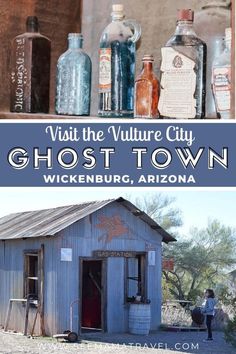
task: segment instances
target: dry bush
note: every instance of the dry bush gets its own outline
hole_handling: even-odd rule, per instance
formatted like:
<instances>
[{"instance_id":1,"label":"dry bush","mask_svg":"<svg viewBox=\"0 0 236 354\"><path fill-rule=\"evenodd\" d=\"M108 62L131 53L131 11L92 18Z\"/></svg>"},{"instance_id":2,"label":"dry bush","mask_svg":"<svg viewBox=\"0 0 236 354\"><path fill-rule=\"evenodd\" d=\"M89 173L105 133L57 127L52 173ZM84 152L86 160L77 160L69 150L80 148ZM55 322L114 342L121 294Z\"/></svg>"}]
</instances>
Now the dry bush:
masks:
<instances>
[{"instance_id":1,"label":"dry bush","mask_svg":"<svg viewBox=\"0 0 236 354\"><path fill-rule=\"evenodd\" d=\"M163 305L162 308L162 323L165 324L177 326L191 326L192 322L191 315L190 311L183 308L179 303L172 305L174 304Z\"/></svg>"}]
</instances>

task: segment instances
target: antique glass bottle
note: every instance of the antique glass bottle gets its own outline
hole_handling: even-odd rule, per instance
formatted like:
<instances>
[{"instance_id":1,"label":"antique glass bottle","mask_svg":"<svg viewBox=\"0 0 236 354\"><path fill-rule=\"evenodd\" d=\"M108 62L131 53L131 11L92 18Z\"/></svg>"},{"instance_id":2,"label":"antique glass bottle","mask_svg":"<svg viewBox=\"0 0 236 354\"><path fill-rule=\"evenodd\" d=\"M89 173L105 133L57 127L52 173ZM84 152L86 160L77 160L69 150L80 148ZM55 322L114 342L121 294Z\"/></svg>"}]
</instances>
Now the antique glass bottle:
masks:
<instances>
[{"instance_id":1,"label":"antique glass bottle","mask_svg":"<svg viewBox=\"0 0 236 354\"><path fill-rule=\"evenodd\" d=\"M231 44L232 32L230 27L225 30L225 50L213 61L212 76L212 89L214 96L217 114L218 118L227 119L235 118L233 116L231 101Z\"/></svg>"},{"instance_id":2,"label":"antique glass bottle","mask_svg":"<svg viewBox=\"0 0 236 354\"><path fill-rule=\"evenodd\" d=\"M10 87L10 108L11 112L38 113L48 113L49 109L50 67L50 63L51 43L49 39L39 33L39 25L37 17L28 17L26 23L26 28L27 32L14 38L12 43L11 54Z\"/></svg>"},{"instance_id":3,"label":"antique glass bottle","mask_svg":"<svg viewBox=\"0 0 236 354\"><path fill-rule=\"evenodd\" d=\"M124 16L123 5L118 4L113 6L112 21L105 29L102 34L100 42L100 48L99 59L100 63L99 68L99 116L106 117L133 117L134 101L134 87L135 65L135 59L136 43L141 35L141 30L139 25L133 20L124 20Z\"/></svg>"},{"instance_id":4,"label":"antique glass bottle","mask_svg":"<svg viewBox=\"0 0 236 354\"><path fill-rule=\"evenodd\" d=\"M159 102L159 111L162 117L167 118L176 118L180 119L197 118L204 118L205 114L205 97L206 75L206 62L207 48L205 43L197 37L193 27L194 12L189 9L178 10L178 18L176 30L174 36L170 38L166 45L162 50L161 79L161 92Z\"/></svg>"},{"instance_id":5,"label":"antique glass bottle","mask_svg":"<svg viewBox=\"0 0 236 354\"><path fill-rule=\"evenodd\" d=\"M212 72L212 64L214 59L218 54L219 50L221 50L221 43L220 38L223 39L225 31L225 28L230 27L231 13L230 9L231 1L229 0L205 0L204 5L200 11L196 12L195 16L194 25L195 30L198 35L207 45L207 64L206 87L206 118L216 118L217 114L216 115L215 103L211 86Z\"/></svg>"},{"instance_id":6,"label":"antique glass bottle","mask_svg":"<svg viewBox=\"0 0 236 354\"><path fill-rule=\"evenodd\" d=\"M143 68L141 73L135 81L135 89L134 112L134 117L141 118L158 118L158 110L159 88L159 82L153 71L153 65L154 59L152 55L145 55L143 58Z\"/></svg>"},{"instance_id":7,"label":"antique glass bottle","mask_svg":"<svg viewBox=\"0 0 236 354\"><path fill-rule=\"evenodd\" d=\"M83 36L79 33L70 33L68 36L68 50L63 54L60 57L57 64L56 95L56 100L55 109L57 114L72 115L89 115L90 111L91 78L91 69L92 65L89 56L82 50L83 40Z\"/></svg>"}]
</instances>

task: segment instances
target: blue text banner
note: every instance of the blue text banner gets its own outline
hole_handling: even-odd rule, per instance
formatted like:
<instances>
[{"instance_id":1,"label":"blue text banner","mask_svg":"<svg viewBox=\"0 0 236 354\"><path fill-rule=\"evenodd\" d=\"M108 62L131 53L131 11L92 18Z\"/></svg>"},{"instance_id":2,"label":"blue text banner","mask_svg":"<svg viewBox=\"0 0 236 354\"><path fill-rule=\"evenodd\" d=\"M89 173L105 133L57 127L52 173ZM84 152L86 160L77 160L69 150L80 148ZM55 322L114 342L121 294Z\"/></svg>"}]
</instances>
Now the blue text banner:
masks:
<instances>
[{"instance_id":1,"label":"blue text banner","mask_svg":"<svg viewBox=\"0 0 236 354\"><path fill-rule=\"evenodd\" d=\"M162 123L95 123L83 121L71 123L53 123L49 122L37 123L1 123L0 130L0 186L77 186L90 187L94 186L161 187L173 186L190 187L215 187L229 187L236 186L236 125L232 123Z\"/></svg>"}]
</instances>

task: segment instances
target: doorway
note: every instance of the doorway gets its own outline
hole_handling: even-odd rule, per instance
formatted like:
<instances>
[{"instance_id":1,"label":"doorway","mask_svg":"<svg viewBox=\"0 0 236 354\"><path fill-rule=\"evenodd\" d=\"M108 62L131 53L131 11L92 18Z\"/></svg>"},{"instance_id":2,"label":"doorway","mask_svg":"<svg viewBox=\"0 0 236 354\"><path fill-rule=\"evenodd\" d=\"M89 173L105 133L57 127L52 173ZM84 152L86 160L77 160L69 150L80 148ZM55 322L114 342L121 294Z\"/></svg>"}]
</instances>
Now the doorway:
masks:
<instances>
[{"instance_id":1,"label":"doorway","mask_svg":"<svg viewBox=\"0 0 236 354\"><path fill-rule=\"evenodd\" d=\"M104 312L103 310L104 306L104 267L104 262L101 260L81 259L81 278L82 282L81 291L81 317L81 329L100 330L104 330L104 318L103 320Z\"/></svg>"}]
</instances>

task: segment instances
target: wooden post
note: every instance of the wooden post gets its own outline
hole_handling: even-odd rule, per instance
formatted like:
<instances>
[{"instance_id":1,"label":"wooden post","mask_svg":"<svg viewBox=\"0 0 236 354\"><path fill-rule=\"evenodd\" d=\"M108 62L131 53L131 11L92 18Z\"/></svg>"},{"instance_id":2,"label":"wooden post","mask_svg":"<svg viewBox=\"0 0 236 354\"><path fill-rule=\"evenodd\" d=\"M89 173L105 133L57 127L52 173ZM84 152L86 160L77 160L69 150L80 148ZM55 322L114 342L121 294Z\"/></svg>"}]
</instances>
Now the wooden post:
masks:
<instances>
[{"instance_id":1,"label":"wooden post","mask_svg":"<svg viewBox=\"0 0 236 354\"><path fill-rule=\"evenodd\" d=\"M40 304L39 304L36 312L32 328L31 332L31 336L33 336L35 328L38 315L40 312Z\"/></svg>"},{"instance_id":2,"label":"wooden post","mask_svg":"<svg viewBox=\"0 0 236 354\"><path fill-rule=\"evenodd\" d=\"M45 332L44 317L44 244L41 244L40 257L39 264L40 282L40 296L39 300L40 312L40 325L41 335L44 336L45 336Z\"/></svg>"},{"instance_id":3,"label":"wooden post","mask_svg":"<svg viewBox=\"0 0 236 354\"><path fill-rule=\"evenodd\" d=\"M24 336L27 336L28 324L29 311L30 307L30 298L28 295L26 305L25 319L24 332Z\"/></svg>"}]
</instances>

